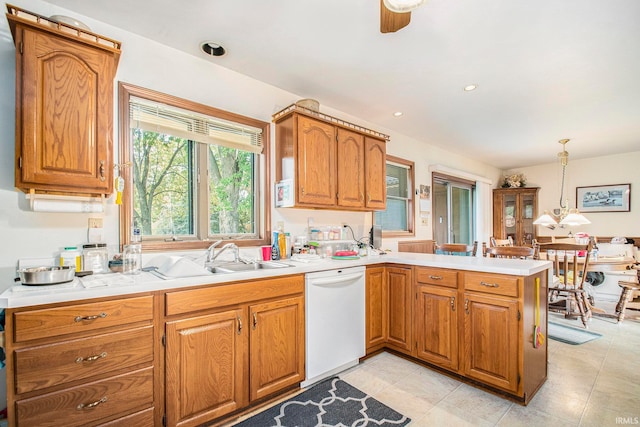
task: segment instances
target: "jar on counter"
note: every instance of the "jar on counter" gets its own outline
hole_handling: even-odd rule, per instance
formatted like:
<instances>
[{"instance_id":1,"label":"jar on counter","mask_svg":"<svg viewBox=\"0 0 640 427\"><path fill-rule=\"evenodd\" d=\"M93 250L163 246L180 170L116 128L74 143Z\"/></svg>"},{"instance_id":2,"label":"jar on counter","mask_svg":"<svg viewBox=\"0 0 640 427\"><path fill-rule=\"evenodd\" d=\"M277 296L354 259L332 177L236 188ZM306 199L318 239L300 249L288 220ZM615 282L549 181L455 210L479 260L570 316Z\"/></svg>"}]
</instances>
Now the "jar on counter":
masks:
<instances>
[{"instance_id":1,"label":"jar on counter","mask_svg":"<svg viewBox=\"0 0 640 427\"><path fill-rule=\"evenodd\" d=\"M82 271L82 260L80 251L75 247L65 247L63 251L60 254L60 266L70 266L77 271Z\"/></svg>"},{"instance_id":2,"label":"jar on counter","mask_svg":"<svg viewBox=\"0 0 640 427\"><path fill-rule=\"evenodd\" d=\"M109 271L108 266L108 255L107 248L105 243L94 243L92 244L87 244L83 245L83 266L84 270L88 270L94 273L106 273Z\"/></svg>"}]
</instances>

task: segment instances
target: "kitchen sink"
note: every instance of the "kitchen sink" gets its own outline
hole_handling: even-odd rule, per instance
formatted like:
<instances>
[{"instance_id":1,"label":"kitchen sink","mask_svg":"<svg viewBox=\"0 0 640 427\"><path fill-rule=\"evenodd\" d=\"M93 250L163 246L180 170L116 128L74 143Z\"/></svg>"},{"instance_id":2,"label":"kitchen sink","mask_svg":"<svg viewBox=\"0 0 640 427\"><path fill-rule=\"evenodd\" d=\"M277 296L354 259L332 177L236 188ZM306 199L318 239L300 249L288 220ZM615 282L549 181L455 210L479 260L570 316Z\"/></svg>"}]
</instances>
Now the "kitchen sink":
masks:
<instances>
[{"instance_id":1,"label":"kitchen sink","mask_svg":"<svg viewBox=\"0 0 640 427\"><path fill-rule=\"evenodd\" d=\"M247 264L243 263L239 263L234 262L211 266L206 268L213 273L224 273L245 272L257 270L278 269L292 267L292 265L284 263L278 262L256 262Z\"/></svg>"}]
</instances>

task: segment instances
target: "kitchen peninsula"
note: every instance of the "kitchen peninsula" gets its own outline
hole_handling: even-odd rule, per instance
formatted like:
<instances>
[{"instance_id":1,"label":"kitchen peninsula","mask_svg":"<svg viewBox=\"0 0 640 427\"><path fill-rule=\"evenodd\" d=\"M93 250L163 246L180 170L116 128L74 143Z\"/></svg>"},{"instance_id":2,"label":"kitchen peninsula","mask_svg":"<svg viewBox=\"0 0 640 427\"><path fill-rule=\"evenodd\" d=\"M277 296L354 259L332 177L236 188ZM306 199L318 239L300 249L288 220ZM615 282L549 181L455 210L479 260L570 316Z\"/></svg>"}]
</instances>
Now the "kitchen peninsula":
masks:
<instances>
[{"instance_id":1,"label":"kitchen peninsula","mask_svg":"<svg viewBox=\"0 0 640 427\"><path fill-rule=\"evenodd\" d=\"M367 267L366 310L367 355L385 348L525 404L544 382L547 374L547 344L534 341L535 325L546 335L547 316L546 303L550 262L405 253L391 253L354 260L328 260L312 264L293 263L287 268L163 280L145 272L128 283L89 288L80 285L64 288L9 289L0 296L0 306L6 308L7 387L10 425L37 424L53 411L65 415L57 417L64 426L116 422L144 425L196 425L220 419L261 404L279 394L296 389L304 378L305 303L304 275L311 272L363 265ZM536 297L541 303L536 314Z\"/></svg>"}]
</instances>

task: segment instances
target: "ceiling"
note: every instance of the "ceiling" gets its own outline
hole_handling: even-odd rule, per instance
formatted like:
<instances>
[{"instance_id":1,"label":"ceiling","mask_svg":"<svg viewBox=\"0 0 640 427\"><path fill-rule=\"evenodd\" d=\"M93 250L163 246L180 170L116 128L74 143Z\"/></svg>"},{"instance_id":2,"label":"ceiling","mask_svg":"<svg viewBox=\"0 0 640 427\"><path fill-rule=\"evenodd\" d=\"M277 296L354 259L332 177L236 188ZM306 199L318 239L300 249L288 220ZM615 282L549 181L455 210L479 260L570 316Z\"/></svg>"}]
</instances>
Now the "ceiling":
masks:
<instances>
[{"instance_id":1,"label":"ceiling","mask_svg":"<svg viewBox=\"0 0 640 427\"><path fill-rule=\"evenodd\" d=\"M430 0L412 13L410 25L396 33L379 33L379 0L285 0L263 1L231 0L112 0L105 2L79 0L47 0L53 4L124 29L197 56L204 57L198 46L207 39L223 44L228 54L207 60L320 103L388 129L505 169L555 162L561 138L572 138L567 147L572 159L636 151L640 149L640 1L636 0ZM473 92L462 91L469 84L479 85ZM399 118L393 116L395 110L405 113Z\"/></svg>"}]
</instances>

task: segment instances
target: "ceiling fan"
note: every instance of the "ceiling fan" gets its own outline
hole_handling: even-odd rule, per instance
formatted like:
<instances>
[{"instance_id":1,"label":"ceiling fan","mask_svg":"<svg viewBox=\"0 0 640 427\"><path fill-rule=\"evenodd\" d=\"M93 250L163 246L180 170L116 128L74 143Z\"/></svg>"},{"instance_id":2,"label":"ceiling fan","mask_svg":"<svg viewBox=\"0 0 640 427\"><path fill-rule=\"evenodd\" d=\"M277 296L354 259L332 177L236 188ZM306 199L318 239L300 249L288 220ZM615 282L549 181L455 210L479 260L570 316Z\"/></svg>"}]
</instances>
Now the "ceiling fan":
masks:
<instances>
[{"instance_id":1,"label":"ceiling fan","mask_svg":"<svg viewBox=\"0 0 640 427\"><path fill-rule=\"evenodd\" d=\"M411 11L419 6L427 0L380 0L380 29L381 33L395 32L405 27L410 23Z\"/></svg>"}]
</instances>

